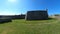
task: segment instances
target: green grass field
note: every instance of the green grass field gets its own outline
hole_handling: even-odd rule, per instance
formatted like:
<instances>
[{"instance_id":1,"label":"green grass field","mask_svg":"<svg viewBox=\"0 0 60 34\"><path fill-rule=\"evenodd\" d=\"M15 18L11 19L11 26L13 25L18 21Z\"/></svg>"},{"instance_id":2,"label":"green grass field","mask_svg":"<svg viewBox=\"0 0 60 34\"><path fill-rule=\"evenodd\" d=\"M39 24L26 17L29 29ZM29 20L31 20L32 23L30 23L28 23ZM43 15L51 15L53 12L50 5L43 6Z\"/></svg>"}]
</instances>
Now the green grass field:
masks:
<instances>
[{"instance_id":1,"label":"green grass field","mask_svg":"<svg viewBox=\"0 0 60 34\"><path fill-rule=\"evenodd\" d=\"M0 25L0 34L60 34L60 21L58 20L53 19L47 20L39 20L35 21L37 20L33 21L26 21L23 19L15 19L17 20L12 20L12 22L1 24Z\"/></svg>"}]
</instances>

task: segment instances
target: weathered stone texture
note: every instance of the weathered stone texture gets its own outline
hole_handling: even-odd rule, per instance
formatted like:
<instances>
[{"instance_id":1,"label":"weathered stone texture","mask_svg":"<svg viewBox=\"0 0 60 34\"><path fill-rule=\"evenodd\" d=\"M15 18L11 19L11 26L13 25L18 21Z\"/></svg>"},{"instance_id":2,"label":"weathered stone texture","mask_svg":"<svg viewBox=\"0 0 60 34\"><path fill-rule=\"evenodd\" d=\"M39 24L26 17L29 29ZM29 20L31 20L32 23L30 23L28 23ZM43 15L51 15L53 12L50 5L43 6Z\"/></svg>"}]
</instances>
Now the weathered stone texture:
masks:
<instances>
[{"instance_id":1,"label":"weathered stone texture","mask_svg":"<svg viewBox=\"0 0 60 34\"><path fill-rule=\"evenodd\" d=\"M26 20L43 20L48 19L48 15L47 11L43 11L42 9L42 11L40 10L38 11L28 11L25 17Z\"/></svg>"}]
</instances>

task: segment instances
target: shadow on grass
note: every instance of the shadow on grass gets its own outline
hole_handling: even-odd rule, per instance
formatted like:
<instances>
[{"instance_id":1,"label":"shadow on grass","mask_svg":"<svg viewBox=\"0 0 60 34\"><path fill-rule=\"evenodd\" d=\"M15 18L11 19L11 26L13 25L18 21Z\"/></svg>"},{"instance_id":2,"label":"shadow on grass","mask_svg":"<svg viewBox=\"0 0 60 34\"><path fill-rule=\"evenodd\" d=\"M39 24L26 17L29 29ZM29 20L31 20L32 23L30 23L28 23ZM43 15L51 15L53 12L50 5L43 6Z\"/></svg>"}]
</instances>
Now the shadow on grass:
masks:
<instances>
[{"instance_id":1,"label":"shadow on grass","mask_svg":"<svg viewBox=\"0 0 60 34\"><path fill-rule=\"evenodd\" d=\"M38 21L41 20L39 21L44 20L57 20L54 18L49 18L47 19L41 19L29 20L26 21Z\"/></svg>"},{"instance_id":2,"label":"shadow on grass","mask_svg":"<svg viewBox=\"0 0 60 34\"><path fill-rule=\"evenodd\" d=\"M56 18L49 18L46 20L56 20Z\"/></svg>"}]
</instances>

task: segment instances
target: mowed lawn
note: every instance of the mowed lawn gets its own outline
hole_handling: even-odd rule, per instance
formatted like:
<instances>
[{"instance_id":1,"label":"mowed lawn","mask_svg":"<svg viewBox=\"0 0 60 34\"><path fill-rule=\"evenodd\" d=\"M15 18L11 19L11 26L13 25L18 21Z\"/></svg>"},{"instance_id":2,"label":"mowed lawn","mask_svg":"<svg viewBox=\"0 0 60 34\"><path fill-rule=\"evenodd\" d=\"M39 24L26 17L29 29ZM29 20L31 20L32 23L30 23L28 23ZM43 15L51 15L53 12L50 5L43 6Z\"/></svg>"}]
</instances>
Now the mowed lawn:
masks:
<instances>
[{"instance_id":1,"label":"mowed lawn","mask_svg":"<svg viewBox=\"0 0 60 34\"><path fill-rule=\"evenodd\" d=\"M27 21L23 19L15 19L17 20L12 20L12 22L0 24L0 34L60 34L60 20L53 19L47 20L39 20Z\"/></svg>"}]
</instances>

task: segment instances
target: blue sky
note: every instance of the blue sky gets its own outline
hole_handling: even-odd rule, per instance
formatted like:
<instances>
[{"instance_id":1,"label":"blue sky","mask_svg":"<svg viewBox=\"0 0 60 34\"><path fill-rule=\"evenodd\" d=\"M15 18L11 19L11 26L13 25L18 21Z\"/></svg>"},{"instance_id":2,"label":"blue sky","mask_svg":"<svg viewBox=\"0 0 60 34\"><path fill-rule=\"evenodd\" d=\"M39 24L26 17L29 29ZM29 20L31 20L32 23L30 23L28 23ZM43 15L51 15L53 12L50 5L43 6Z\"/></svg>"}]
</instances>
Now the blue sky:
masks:
<instances>
[{"instance_id":1,"label":"blue sky","mask_svg":"<svg viewBox=\"0 0 60 34\"><path fill-rule=\"evenodd\" d=\"M0 15L17 15L23 13L21 14L25 14L27 11L32 10L45 10L47 8L48 9L48 13L49 15L54 14L60 14L60 0L0 0Z\"/></svg>"}]
</instances>

